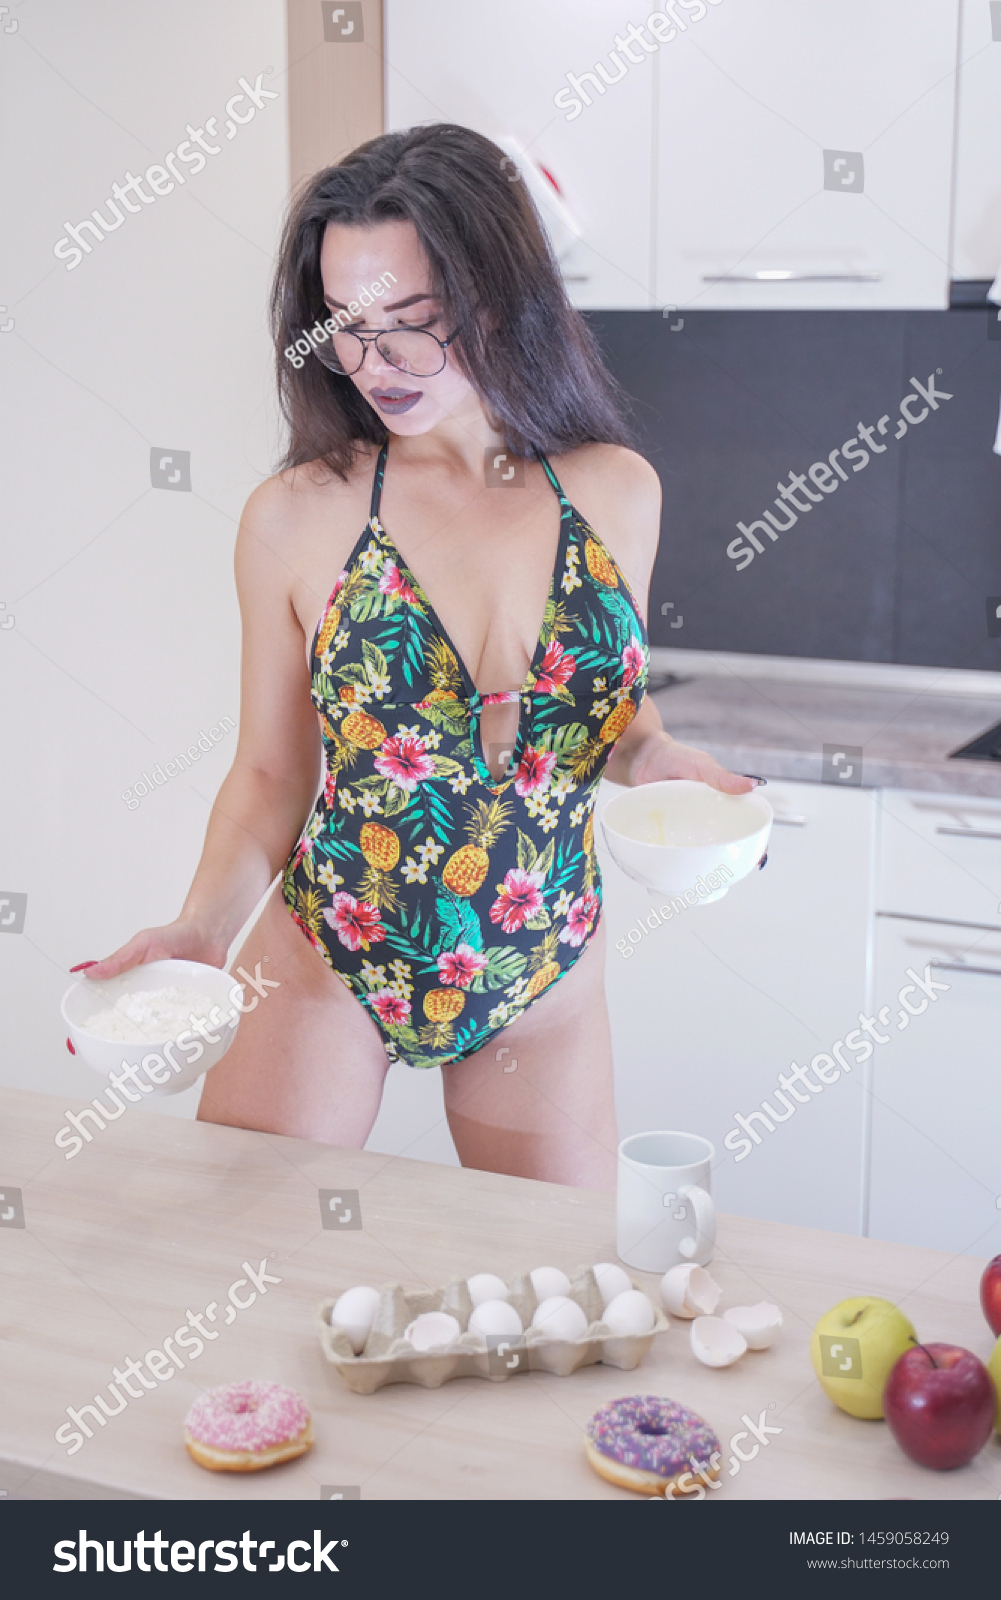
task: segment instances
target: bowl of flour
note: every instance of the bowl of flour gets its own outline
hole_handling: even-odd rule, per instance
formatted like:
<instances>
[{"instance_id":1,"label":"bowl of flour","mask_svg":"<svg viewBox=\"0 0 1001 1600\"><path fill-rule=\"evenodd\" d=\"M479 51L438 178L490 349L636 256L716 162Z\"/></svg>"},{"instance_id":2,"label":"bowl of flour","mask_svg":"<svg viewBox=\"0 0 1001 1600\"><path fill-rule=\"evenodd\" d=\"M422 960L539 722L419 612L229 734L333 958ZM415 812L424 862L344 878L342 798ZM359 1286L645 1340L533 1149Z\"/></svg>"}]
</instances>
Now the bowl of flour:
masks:
<instances>
[{"instance_id":1,"label":"bowl of flour","mask_svg":"<svg viewBox=\"0 0 1001 1600\"><path fill-rule=\"evenodd\" d=\"M135 967L112 980L78 980L63 997L61 1013L77 1056L135 1103L151 1097L175 1094L191 1086L224 1055L234 1038L241 1014L242 986L231 974L205 964L179 960L162 960Z\"/></svg>"}]
</instances>

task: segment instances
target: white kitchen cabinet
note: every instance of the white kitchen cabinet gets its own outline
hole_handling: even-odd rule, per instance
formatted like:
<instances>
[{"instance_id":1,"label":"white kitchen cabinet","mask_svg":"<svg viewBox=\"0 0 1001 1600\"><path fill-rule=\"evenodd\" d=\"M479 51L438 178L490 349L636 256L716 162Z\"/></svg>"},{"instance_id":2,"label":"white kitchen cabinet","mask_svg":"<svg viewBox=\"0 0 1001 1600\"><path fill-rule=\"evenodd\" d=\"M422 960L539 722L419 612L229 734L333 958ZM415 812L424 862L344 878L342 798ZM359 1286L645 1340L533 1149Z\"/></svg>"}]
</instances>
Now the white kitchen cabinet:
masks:
<instances>
[{"instance_id":1,"label":"white kitchen cabinet","mask_svg":"<svg viewBox=\"0 0 1001 1600\"><path fill-rule=\"evenodd\" d=\"M385 0L386 126L390 131L429 121L452 121L475 129L498 141L512 134L555 179L581 230L581 238L561 260L572 297L582 307L646 308L652 304L653 174L655 75L646 62L631 69L629 82L614 83L572 122L553 100L567 85L566 74L592 70L594 61L605 58L616 33L628 20L602 0L552 0L541 6L526 0L509 0L503 11L462 0L437 0L433 8L406 0Z\"/></svg>"},{"instance_id":2,"label":"white kitchen cabinet","mask_svg":"<svg viewBox=\"0 0 1001 1600\"><path fill-rule=\"evenodd\" d=\"M869 1067L872 1093L868 1234L872 1237L984 1257L1001 1252L1001 1090L1001 932L883 916L877 918L875 1006L889 1005L887 1043L876 1045ZM916 991L906 1002L920 1012L900 1028L904 1009L895 1002L909 968L922 976L928 966L933 980L951 986L931 1000Z\"/></svg>"},{"instance_id":3,"label":"white kitchen cabinet","mask_svg":"<svg viewBox=\"0 0 1001 1600\"><path fill-rule=\"evenodd\" d=\"M840 0L836 7L793 0L754 0L750 4L725 6L662 48L659 60L657 298L693 308L946 308L957 41L957 0ZM825 149L844 164L827 178L844 188L825 188ZM827 275L843 281L810 281Z\"/></svg>"},{"instance_id":4,"label":"white kitchen cabinet","mask_svg":"<svg viewBox=\"0 0 1001 1600\"><path fill-rule=\"evenodd\" d=\"M962 14L956 147L952 276L959 279L993 279L1001 266L1001 167L996 154L1001 148L1001 16L992 16L996 9L978 0L962 0Z\"/></svg>"},{"instance_id":5,"label":"white kitchen cabinet","mask_svg":"<svg viewBox=\"0 0 1001 1600\"><path fill-rule=\"evenodd\" d=\"M608 937L607 986L616 1064L616 1092L622 1136L646 1129L681 1129L703 1134L717 1147L711 1186L721 1210L857 1234L861 1223L864 1095L859 1072L831 1083L769 1132L760 1120L752 1124L761 1141L740 1159L723 1145L736 1117L759 1109L793 1061L804 1066L855 1027L865 1000L875 803L872 791L774 780L766 792L780 818L771 832L768 863L715 903L689 908L631 945L626 935L662 901L625 876L612 862L596 829L603 876ZM605 783L598 807L617 790Z\"/></svg>"},{"instance_id":6,"label":"white kitchen cabinet","mask_svg":"<svg viewBox=\"0 0 1001 1600\"><path fill-rule=\"evenodd\" d=\"M1001 928L1001 803L983 797L889 790L881 794L879 814L879 868L876 901L879 912L938 918Z\"/></svg>"}]
</instances>

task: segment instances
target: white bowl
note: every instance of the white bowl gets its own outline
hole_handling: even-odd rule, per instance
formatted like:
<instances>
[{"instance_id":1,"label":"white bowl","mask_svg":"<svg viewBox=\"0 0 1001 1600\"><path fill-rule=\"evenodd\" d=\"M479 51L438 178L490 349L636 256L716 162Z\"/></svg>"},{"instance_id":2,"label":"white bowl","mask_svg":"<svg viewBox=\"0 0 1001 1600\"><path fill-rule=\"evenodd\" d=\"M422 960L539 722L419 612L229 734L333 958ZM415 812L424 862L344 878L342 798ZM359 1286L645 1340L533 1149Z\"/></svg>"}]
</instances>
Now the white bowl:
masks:
<instances>
[{"instance_id":1,"label":"white bowl","mask_svg":"<svg viewBox=\"0 0 1001 1600\"><path fill-rule=\"evenodd\" d=\"M773 818L772 806L756 789L741 795L726 795L700 781L679 779L640 785L615 796L605 806L600 819L605 842L614 862L630 877L659 893L680 896L689 906L720 899L734 883L747 876L756 867L766 850Z\"/></svg>"},{"instance_id":2,"label":"white bowl","mask_svg":"<svg viewBox=\"0 0 1001 1600\"><path fill-rule=\"evenodd\" d=\"M82 1061L104 1077L124 1065L141 1069L141 1082L153 1096L169 1096L188 1088L221 1059L235 1037L240 1015L234 999L242 999L242 986L230 973L201 963L179 960L160 960L133 968L115 978L103 980L80 979L66 992L61 1004L61 1013L74 1049ZM208 997L226 1020L218 1026L205 1019L209 1033L217 1035L218 1042L211 1043L189 1028L177 1036L184 1044L169 1040L128 1043L101 1039L86 1031L83 1024L97 1012L114 1005L121 996L140 990L155 990L172 986ZM203 1047L199 1056L194 1048L196 1042ZM164 1045L174 1046L165 1058Z\"/></svg>"}]
</instances>

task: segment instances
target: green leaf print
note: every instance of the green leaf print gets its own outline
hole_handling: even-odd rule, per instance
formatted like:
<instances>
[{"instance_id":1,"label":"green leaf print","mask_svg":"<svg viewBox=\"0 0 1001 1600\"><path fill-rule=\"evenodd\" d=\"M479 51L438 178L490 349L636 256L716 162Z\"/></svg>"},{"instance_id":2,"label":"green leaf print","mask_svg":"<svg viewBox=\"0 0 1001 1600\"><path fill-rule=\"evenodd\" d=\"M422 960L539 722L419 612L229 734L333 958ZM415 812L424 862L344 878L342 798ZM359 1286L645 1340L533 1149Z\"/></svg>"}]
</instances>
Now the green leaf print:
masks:
<instances>
[{"instance_id":1,"label":"green leaf print","mask_svg":"<svg viewBox=\"0 0 1001 1600\"><path fill-rule=\"evenodd\" d=\"M533 931L541 931L551 926L551 919L549 913L544 907L526 917L523 925Z\"/></svg>"},{"instance_id":2,"label":"green leaf print","mask_svg":"<svg viewBox=\"0 0 1001 1600\"><path fill-rule=\"evenodd\" d=\"M411 797L408 792L393 785L389 785L384 806L383 814L387 817L393 817L404 811L408 806Z\"/></svg>"},{"instance_id":3,"label":"green leaf print","mask_svg":"<svg viewBox=\"0 0 1001 1600\"><path fill-rule=\"evenodd\" d=\"M366 621L379 616L382 612L384 598L376 585L364 591L352 602L349 613L352 620L356 622Z\"/></svg>"},{"instance_id":4,"label":"green leaf print","mask_svg":"<svg viewBox=\"0 0 1001 1600\"><path fill-rule=\"evenodd\" d=\"M449 777L462 773L464 769L461 763L448 757L442 757L435 755L433 759L434 763L434 775L436 779Z\"/></svg>"},{"instance_id":5,"label":"green leaf print","mask_svg":"<svg viewBox=\"0 0 1001 1600\"><path fill-rule=\"evenodd\" d=\"M368 687L368 676L363 666L357 662L348 662L335 670L333 676L347 682L351 682Z\"/></svg>"},{"instance_id":6,"label":"green leaf print","mask_svg":"<svg viewBox=\"0 0 1001 1600\"><path fill-rule=\"evenodd\" d=\"M315 884L315 871L313 861L310 853L306 852L302 859L302 863L305 874L311 883Z\"/></svg>"},{"instance_id":7,"label":"green leaf print","mask_svg":"<svg viewBox=\"0 0 1001 1600\"><path fill-rule=\"evenodd\" d=\"M376 674L386 678L389 674L389 669L386 657L382 651L367 638L362 638L362 653L365 669L363 676Z\"/></svg>"},{"instance_id":8,"label":"green leaf print","mask_svg":"<svg viewBox=\"0 0 1001 1600\"><path fill-rule=\"evenodd\" d=\"M545 848L536 858L532 871L548 876L554 862L554 842L551 838Z\"/></svg>"},{"instance_id":9,"label":"green leaf print","mask_svg":"<svg viewBox=\"0 0 1001 1600\"><path fill-rule=\"evenodd\" d=\"M537 850L533 840L521 830L517 829L517 868L526 871L534 871L535 863L537 856Z\"/></svg>"},{"instance_id":10,"label":"green leaf print","mask_svg":"<svg viewBox=\"0 0 1001 1600\"><path fill-rule=\"evenodd\" d=\"M460 943L465 943L478 952L484 949L483 934L479 919L468 899L456 896L442 884L436 900L436 913L442 933L442 949L451 951Z\"/></svg>"},{"instance_id":11,"label":"green leaf print","mask_svg":"<svg viewBox=\"0 0 1001 1600\"><path fill-rule=\"evenodd\" d=\"M522 974L527 964L527 957L515 947L495 947L487 950L488 964L481 976L485 981L486 988L490 990L500 989L516 981Z\"/></svg>"}]
</instances>

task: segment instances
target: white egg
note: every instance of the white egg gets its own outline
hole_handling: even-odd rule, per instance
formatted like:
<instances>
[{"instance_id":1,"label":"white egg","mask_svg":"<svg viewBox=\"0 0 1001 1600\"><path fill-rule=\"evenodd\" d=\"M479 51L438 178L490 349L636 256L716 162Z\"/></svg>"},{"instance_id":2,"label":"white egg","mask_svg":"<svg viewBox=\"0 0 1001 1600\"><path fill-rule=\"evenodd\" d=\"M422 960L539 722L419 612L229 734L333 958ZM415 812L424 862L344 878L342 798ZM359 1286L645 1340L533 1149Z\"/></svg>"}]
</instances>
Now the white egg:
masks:
<instances>
[{"instance_id":1,"label":"white egg","mask_svg":"<svg viewBox=\"0 0 1001 1600\"><path fill-rule=\"evenodd\" d=\"M664 1275L660 1284L660 1297L665 1310L678 1317L687 1318L713 1315L723 1291L704 1268L693 1264L682 1264L669 1269Z\"/></svg>"},{"instance_id":2,"label":"white egg","mask_svg":"<svg viewBox=\"0 0 1001 1600\"><path fill-rule=\"evenodd\" d=\"M611 1300L631 1289L632 1285L627 1273L618 1265L610 1263L598 1263L592 1269L602 1297L603 1305L607 1307Z\"/></svg>"},{"instance_id":3,"label":"white egg","mask_svg":"<svg viewBox=\"0 0 1001 1600\"><path fill-rule=\"evenodd\" d=\"M568 1296L571 1286L569 1278L558 1268L543 1266L533 1270L530 1275L531 1280L537 1299L540 1303L550 1298Z\"/></svg>"},{"instance_id":4,"label":"white egg","mask_svg":"<svg viewBox=\"0 0 1001 1600\"><path fill-rule=\"evenodd\" d=\"M368 1338L380 1300L380 1294L376 1289L365 1286L358 1286L345 1291L337 1300L330 1314L331 1325L345 1332L350 1340L354 1354L360 1354Z\"/></svg>"},{"instance_id":5,"label":"white egg","mask_svg":"<svg viewBox=\"0 0 1001 1600\"><path fill-rule=\"evenodd\" d=\"M586 1315L580 1306L564 1295L554 1295L542 1300L533 1315L532 1326L539 1328L551 1339L562 1341L571 1341L580 1338L586 1331L588 1324Z\"/></svg>"},{"instance_id":6,"label":"white egg","mask_svg":"<svg viewBox=\"0 0 1001 1600\"><path fill-rule=\"evenodd\" d=\"M480 1273L467 1279L467 1286L474 1308L486 1301L506 1301L508 1297L508 1290L503 1280L494 1274Z\"/></svg>"},{"instance_id":7,"label":"white egg","mask_svg":"<svg viewBox=\"0 0 1001 1600\"><path fill-rule=\"evenodd\" d=\"M656 1318L654 1309L647 1296L640 1291L630 1289L618 1295L606 1305L601 1319L609 1328L614 1335L624 1336L646 1334L654 1329Z\"/></svg>"},{"instance_id":8,"label":"white egg","mask_svg":"<svg viewBox=\"0 0 1001 1600\"><path fill-rule=\"evenodd\" d=\"M782 1313L776 1305L766 1302L761 1302L751 1306L733 1307L724 1312L724 1319L735 1327L745 1340L750 1349L759 1350L769 1348L774 1341L783 1322Z\"/></svg>"},{"instance_id":9,"label":"white egg","mask_svg":"<svg viewBox=\"0 0 1001 1600\"><path fill-rule=\"evenodd\" d=\"M710 1367L726 1367L738 1360L746 1351L748 1347L744 1338L733 1324L715 1316L703 1316L695 1319L692 1323L690 1339L693 1352L699 1361Z\"/></svg>"},{"instance_id":10,"label":"white egg","mask_svg":"<svg viewBox=\"0 0 1001 1600\"><path fill-rule=\"evenodd\" d=\"M491 1335L520 1335L523 1331L523 1326L517 1310L505 1300L495 1299L481 1302L473 1311L468 1322L468 1331L476 1333L485 1338Z\"/></svg>"},{"instance_id":11,"label":"white egg","mask_svg":"<svg viewBox=\"0 0 1001 1600\"><path fill-rule=\"evenodd\" d=\"M449 1314L440 1312L433 1312L420 1315L410 1323L402 1336L411 1343L415 1350L424 1351L450 1344L459 1337L461 1330L458 1320Z\"/></svg>"}]
</instances>

